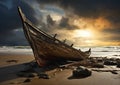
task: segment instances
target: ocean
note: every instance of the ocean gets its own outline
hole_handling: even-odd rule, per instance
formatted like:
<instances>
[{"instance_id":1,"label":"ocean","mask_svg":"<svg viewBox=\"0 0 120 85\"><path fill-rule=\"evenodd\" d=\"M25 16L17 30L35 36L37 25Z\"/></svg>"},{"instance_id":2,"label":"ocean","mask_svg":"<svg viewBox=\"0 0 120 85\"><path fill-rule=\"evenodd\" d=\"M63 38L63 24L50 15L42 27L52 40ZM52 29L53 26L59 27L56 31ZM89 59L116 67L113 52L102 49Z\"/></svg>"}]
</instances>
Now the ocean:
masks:
<instances>
[{"instance_id":1,"label":"ocean","mask_svg":"<svg viewBox=\"0 0 120 85\"><path fill-rule=\"evenodd\" d=\"M120 58L120 46L99 46L97 47L91 47L91 52L92 52L90 57L101 57L114 58ZM83 47L82 50L84 50L84 51L89 49L87 47Z\"/></svg>"},{"instance_id":2,"label":"ocean","mask_svg":"<svg viewBox=\"0 0 120 85\"><path fill-rule=\"evenodd\" d=\"M100 57L115 58L120 58L120 46L100 46L96 47L89 47L91 48L91 52L92 52L90 57ZM32 53L33 55L32 48L31 50L30 46L0 46L0 54L3 53L9 53L13 54L11 53L18 54L27 54L25 55L29 54L31 55ZM80 49L83 51L86 51L90 48L86 47L81 47Z\"/></svg>"}]
</instances>

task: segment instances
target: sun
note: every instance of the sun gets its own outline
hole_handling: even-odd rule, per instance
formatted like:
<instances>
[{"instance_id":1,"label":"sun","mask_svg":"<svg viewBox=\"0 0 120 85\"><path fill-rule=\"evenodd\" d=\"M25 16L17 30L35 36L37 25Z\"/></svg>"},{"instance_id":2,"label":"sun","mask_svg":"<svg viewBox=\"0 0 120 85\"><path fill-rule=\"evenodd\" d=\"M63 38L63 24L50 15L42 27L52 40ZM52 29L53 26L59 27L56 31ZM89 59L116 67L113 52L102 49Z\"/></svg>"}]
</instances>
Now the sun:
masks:
<instances>
[{"instance_id":1,"label":"sun","mask_svg":"<svg viewBox=\"0 0 120 85\"><path fill-rule=\"evenodd\" d=\"M92 32L89 30L75 30L74 33L75 37L77 37L88 38L92 37Z\"/></svg>"}]
</instances>

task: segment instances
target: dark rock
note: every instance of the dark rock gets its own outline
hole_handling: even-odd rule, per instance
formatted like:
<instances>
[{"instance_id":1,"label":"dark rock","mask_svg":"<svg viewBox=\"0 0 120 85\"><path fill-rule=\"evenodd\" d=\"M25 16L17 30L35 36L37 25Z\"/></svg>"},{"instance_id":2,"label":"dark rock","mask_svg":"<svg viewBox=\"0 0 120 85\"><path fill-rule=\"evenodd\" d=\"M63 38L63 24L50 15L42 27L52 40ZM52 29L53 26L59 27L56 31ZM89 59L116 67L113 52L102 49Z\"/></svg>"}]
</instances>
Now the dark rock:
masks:
<instances>
[{"instance_id":1,"label":"dark rock","mask_svg":"<svg viewBox=\"0 0 120 85\"><path fill-rule=\"evenodd\" d=\"M28 73L27 76L30 77L34 77L36 76L32 73Z\"/></svg>"},{"instance_id":2,"label":"dark rock","mask_svg":"<svg viewBox=\"0 0 120 85\"><path fill-rule=\"evenodd\" d=\"M120 68L120 62L117 62L117 67Z\"/></svg>"},{"instance_id":3,"label":"dark rock","mask_svg":"<svg viewBox=\"0 0 120 85\"><path fill-rule=\"evenodd\" d=\"M104 68L104 65L102 64L96 63L92 65L92 67L99 68Z\"/></svg>"},{"instance_id":4,"label":"dark rock","mask_svg":"<svg viewBox=\"0 0 120 85\"><path fill-rule=\"evenodd\" d=\"M31 80L30 79L26 79L24 82L24 83L31 82Z\"/></svg>"},{"instance_id":5,"label":"dark rock","mask_svg":"<svg viewBox=\"0 0 120 85\"><path fill-rule=\"evenodd\" d=\"M50 78L47 74L43 73L39 73L41 74L38 74L39 78L47 79L51 79Z\"/></svg>"},{"instance_id":6,"label":"dark rock","mask_svg":"<svg viewBox=\"0 0 120 85\"><path fill-rule=\"evenodd\" d=\"M115 71L111 71L112 74L119 74Z\"/></svg>"},{"instance_id":7,"label":"dark rock","mask_svg":"<svg viewBox=\"0 0 120 85\"><path fill-rule=\"evenodd\" d=\"M104 64L107 65L117 65L117 62L115 61L109 60L104 61Z\"/></svg>"},{"instance_id":8,"label":"dark rock","mask_svg":"<svg viewBox=\"0 0 120 85\"><path fill-rule=\"evenodd\" d=\"M91 71L84 67L80 66L78 67L74 70L73 71L73 76L76 77L86 77L91 75L93 73Z\"/></svg>"}]
</instances>

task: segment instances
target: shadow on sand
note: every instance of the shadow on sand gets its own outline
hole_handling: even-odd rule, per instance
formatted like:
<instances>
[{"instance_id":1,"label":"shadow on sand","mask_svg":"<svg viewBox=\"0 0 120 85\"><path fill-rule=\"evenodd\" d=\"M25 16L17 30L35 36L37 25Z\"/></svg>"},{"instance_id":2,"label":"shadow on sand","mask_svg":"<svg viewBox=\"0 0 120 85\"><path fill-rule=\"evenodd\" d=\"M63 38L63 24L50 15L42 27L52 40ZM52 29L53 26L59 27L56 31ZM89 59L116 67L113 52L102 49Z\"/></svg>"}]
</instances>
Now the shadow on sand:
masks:
<instances>
[{"instance_id":1,"label":"shadow on sand","mask_svg":"<svg viewBox=\"0 0 120 85\"><path fill-rule=\"evenodd\" d=\"M2 67L0 67L0 82L2 82L14 79L19 78L21 77L17 75L17 74L21 72L28 73L34 70L34 71L33 74L34 72L38 74L38 73L45 72L51 70L52 70L58 67L58 65L52 64L54 65L50 65L43 67L39 67L37 63L33 61L25 63L19 64L18 64L12 60L12 62L10 59L10 63L13 62L11 63L15 63L18 65L13 65ZM8 62L7 60L6 62Z\"/></svg>"},{"instance_id":2,"label":"shadow on sand","mask_svg":"<svg viewBox=\"0 0 120 85\"><path fill-rule=\"evenodd\" d=\"M24 70L25 66L24 64L26 63L20 64L15 63L18 65L14 65L2 67L0 69L0 82L1 82L14 79L18 78L19 77L15 74L18 72L22 70Z\"/></svg>"}]
</instances>

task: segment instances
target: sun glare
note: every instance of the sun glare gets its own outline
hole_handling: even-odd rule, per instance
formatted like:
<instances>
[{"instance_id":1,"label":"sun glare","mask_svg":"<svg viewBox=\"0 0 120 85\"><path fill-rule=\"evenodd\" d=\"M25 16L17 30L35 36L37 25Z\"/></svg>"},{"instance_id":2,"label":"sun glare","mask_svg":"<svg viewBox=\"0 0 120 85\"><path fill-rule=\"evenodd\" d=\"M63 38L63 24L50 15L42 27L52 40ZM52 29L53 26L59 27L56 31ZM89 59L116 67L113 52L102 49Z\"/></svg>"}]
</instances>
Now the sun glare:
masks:
<instances>
[{"instance_id":1,"label":"sun glare","mask_svg":"<svg viewBox=\"0 0 120 85\"><path fill-rule=\"evenodd\" d=\"M88 30L76 30L74 31L75 37L79 37L88 38L92 37L92 32Z\"/></svg>"}]
</instances>

